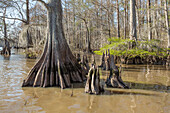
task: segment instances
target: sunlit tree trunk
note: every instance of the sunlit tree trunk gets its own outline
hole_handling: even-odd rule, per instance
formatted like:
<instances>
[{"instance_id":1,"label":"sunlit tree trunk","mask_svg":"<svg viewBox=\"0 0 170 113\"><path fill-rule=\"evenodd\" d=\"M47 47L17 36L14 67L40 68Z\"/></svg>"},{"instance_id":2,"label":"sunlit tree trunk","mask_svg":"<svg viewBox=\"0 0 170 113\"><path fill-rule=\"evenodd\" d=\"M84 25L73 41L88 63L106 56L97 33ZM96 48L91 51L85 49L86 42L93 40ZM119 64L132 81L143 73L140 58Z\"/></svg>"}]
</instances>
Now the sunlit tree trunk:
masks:
<instances>
[{"instance_id":1,"label":"sunlit tree trunk","mask_svg":"<svg viewBox=\"0 0 170 113\"><path fill-rule=\"evenodd\" d=\"M133 40L134 40L134 37L136 41L137 39L136 26L136 9L135 8L136 0L130 0L130 39Z\"/></svg>"},{"instance_id":2,"label":"sunlit tree trunk","mask_svg":"<svg viewBox=\"0 0 170 113\"><path fill-rule=\"evenodd\" d=\"M101 47L102 47L104 42L102 41L104 41L103 36L103 27L104 26L100 25L100 36L101 40L100 38L101 42ZM101 14L100 19L101 20L100 23L104 22L103 21L103 17L102 12L103 14L102 7L103 0L99 1L101 2L100 11L100 16Z\"/></svg>"},{"instance_id":3,"label":"sunlit tree trunk","mask_svg":"<svg viewBox=\"0 0 170 113\"><path fill-rule=\"evenodd\" d=\"M120 37L120 29L119 16L119 4L118 0L116 0L116 2L117 8L116 6L117 12L117 37L121 38Z\"/></svg>"},{"instance_id":4,"label":"sunlit tree trunk","mask_svg":"<svg viewBox=\"0 0 170 113\"><path fill-rule=\"evenodd\" d=\"M156 40L157 38L158 40L158 32L157 25L158 21L157 23L158 17L157 19L158 7L158 0L155 0L154 9L155 9L153 15L153 22L154 32L155 36L154 34Z\"/></svg>"},{"instance_id":5,"label":"sunlit tree trunk","mask_svg":"<svg viewBox=\"0 0 170 113\"><path fill-rule=\"evenodd\" d=\"M126 40L126 27L127 21L126 23L127 18L126 13L127 7L126 9L127 2L128 1L124 0L124 37Z\"/></svg>"},{"instance_id":6,"label":"sunlit tree trunk","mask_svg":"<svg viewBox=\"0 0 170 113\"><path fill-rule=\"evenodd\" d=\"M165 4L164 3L165 16L166 23L167 31L168 44L168 48L170 48L170 30L169 25L168 12L167 2L169 1L165 0L164 0Z\"/></svg>"},{"instance_id":7,"label":"sunlit tree trunk","mask_svg":"<svg viewBox=\"0 0 170 113\"><path fill-rule=\"evenodd\" d=\"M147 0L147 14L148 28L148 40L151 40L152 38L151 24L151 10L150 12L151 8L151 1L149 0Z\"/></svg>"},{"instance_id":8,"label":"sunlit tree trunk","mask_svg":"<svg viewBox=\"0 0 170 113\"><path fill-rule=\"evenodd\" d=\"M138 0L137 7L137 12L138 26L138 38L140 41L141 37L141 0Z\"/></svg>"}]
</instances>

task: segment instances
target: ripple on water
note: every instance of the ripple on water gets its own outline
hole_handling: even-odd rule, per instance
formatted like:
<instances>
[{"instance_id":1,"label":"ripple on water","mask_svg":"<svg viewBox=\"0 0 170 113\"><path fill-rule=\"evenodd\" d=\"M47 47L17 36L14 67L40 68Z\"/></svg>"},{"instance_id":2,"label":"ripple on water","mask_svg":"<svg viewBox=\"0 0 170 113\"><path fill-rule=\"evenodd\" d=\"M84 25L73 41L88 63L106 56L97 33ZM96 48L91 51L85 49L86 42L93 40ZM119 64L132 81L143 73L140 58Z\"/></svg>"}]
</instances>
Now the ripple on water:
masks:
<instances>
[{"instance_id":1,"label":"ripple on water","mask_svg":"<svg viewBox=\"0 0 170 113\"><path fill-rule=\"evenodd\" d=\"M70 89L61 90L58 88L22 88L21 85L24 78L35 62L35 60L26 59L21 55L13 55L8 59L4 59L0 54L0 112L5 112L3 113L10 112L42 112L54 113L61 112L68 113L66 112L89 113L114 113L112 112L119 113L140 113L141 111L145 113L158 113L162 111L165 113L169 113L170 109L170 93L162 91L160 94L160 89L170 84L168 80L170 76L169 75L169 71L165 67L159 66L150 66L142 65L138 66L130 65L122 68L124 69L122 75L123 80L129 82L134 89L126 90L111 89L107 89L109 93L105 92L104 94L95 96L96 95L91 95L85 94L83 88L75 88L73 91L74 92L73 97L70 97L72 90ZM154 84L159 81L161 85L156 85L157 91L152 91ZM108 72L102 70L103 76L101 77L105 77ZM160 96L155 96L156 93Z\"/></svg>"}]
</instances>

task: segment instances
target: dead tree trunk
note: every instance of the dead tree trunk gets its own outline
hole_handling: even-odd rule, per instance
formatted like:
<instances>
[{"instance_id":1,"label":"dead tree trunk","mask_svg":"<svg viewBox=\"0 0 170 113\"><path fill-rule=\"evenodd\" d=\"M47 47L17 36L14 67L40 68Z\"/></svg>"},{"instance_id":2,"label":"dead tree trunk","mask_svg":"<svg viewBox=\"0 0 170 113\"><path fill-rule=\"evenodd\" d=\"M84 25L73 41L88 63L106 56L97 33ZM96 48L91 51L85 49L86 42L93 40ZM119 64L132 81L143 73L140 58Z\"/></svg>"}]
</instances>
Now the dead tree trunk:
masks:
<instances>
[{"instance_id":1,"label":"dead tree trunk","mask_svg":"<svg viewBox=\"0 0 170 113\"><path fill-rule=\"evenodd\" d=\"M82 64L85 69L86 73L87 75L88 73L88 72L90 69L89 63L86 55L83 55L83 57Z\"/></svg>"},{"instance_id":2,"label":"dead tree trunk","mask_svg":"<svg viewBox=\"0 0 170 113\"><path fill-rule=\"evenodd\" d=\"M3 14L4 18L3 19L4 31L4 35L5 45L2 51L2 54L6 56L12 55L11 54L10 45L7 38L7 27L5 18L6 12L6 7Z\"/></svg>"},{"instance_id":3,"label":"dead tree trunk","mask_svg":"<svg viewBox=\"0 0 170 113\"><path fill-rule=\"evenodd\" d=\"M105 63L104 59L105 55L103 51L101 63L98 67L103 67L104 65L104 61Z\"/></svg>"},{"instance_id":4,"label":"dead tree trunk","mask_svg":"<svg viewBox=\"0 0 170 113\"><path fill-rule=\"evenodd\" d=\"M110 74L106 81L106 83L107 87L122 88L128 89L129 87L126 85L125 84L121 78L121 74L118 68L114 63L114 57L112 54L110 61ZM113 71L115 75L113 77Z\"/></svg>"},{"instance_id":5,"label":"dead tree trunk","mask_svg":"<svg viewBox=\"0 0 170 113\"><path fill-rule=\"evenodd\" d=\"M72 82L81 82L85 80L86 78L84 72L84 71L78 63L76 59L73 55L66 41L64 34L62 23L62 11L61 0L48 0L48 1L47 5L44 1L41 0L37 0L40 1L47 9L47 36L46 43L44 48L44 52L39 60L31 70L28 75L28 76L24 81L22 85L23 87L28 86L34 87L38 86L41 87L60 86L61 88L65 88L70 87Z\"/></svg>"},{"instance_id":6,"label":"dead tree trunk","mask_svg":"<svg viewBox=\"0 0 170 113\"><path fill-rule=\"evenodd\" d=\"M106 49L105 55L103 52L101 64L99 67L100 67L104 70L110 70L110 59L109 61L110 57L110 53L108 49L108 54Z\"/></svg>"},{"instance_id":7,"label":"dead tree trunk","mask_svg":"<svg viewBox=\"0 0 170 113\"><path fill-rule=\"evenodd\" d=\"M96 65L93 65L90 69L88 75L87 82L86 80L85 92L87 93L94 94L98 94L103 91L103 89L100 85L100 78L99 69L94 66Z\"/></svg>"}]
</instances>

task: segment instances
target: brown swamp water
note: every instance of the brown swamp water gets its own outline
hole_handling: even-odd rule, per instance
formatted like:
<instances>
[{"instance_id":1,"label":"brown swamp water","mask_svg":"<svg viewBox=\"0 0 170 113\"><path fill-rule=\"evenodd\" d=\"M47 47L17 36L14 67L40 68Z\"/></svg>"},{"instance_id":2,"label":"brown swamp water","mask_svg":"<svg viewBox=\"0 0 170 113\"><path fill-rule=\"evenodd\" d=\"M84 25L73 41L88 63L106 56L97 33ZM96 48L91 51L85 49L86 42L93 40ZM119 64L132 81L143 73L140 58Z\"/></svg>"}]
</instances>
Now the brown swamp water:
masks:
<instances>
[{"instance_id":1,"label":"brown swamp water","mask_svg":"<svg viewBox=\"0 0 170 113\"><path fill-rule=\"evenodd\" d=\"M84 93L84 88L80 85L73 85L77 87L73 89L74 94L71 98L72 89L66 89L62 90L59 88L22 88L21 85L23 80L26 76L29 71L36 61L36 60L27 59L22 55L17 55L11 55L11 58L5 58L2 56L0 56L0 113L38 113L36 112L45 113L170 113L170 68L163 66L153 65L155 66L147 65L123 65L122 78L128 84L131 86L131 89L121 89L105 88L105 92L100 95L91 95ZM102 78L106 78L110 74L106 71L102 71ZM97 56L97 62L99 59ZM104 81L101 82L104 83Z\"/></svg>"}]
</instances>

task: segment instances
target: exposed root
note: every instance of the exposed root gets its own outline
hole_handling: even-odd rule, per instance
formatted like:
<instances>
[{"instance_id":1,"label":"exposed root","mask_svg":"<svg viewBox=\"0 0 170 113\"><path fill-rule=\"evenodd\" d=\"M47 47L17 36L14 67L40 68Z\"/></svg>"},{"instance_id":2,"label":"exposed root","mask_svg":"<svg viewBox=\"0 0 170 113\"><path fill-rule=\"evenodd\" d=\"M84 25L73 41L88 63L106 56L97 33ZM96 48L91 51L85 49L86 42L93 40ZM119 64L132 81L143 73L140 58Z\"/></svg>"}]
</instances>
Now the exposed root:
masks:
<instances>
[{"instance_id":1,"label":"exposed root","mask_svg":"<svg viewBox=\"0 0 170 113\"><path fill-rule=\"evenodd\" d=\"M76 82L81 82L85 80L86 80L85 73L81 66L76 62L76 58L75 60L68 57L64 64L62 61L64 60L56 57L54 57L56 53L55 52L47 51L47 41L46 46L44 52L40 59L32 69L29 73L28 77L25 79L22 85L24 87L28 86L35 87L47 87L58 86L62 88L62 89L66 88L71 87L71 83Z\"/></svg>"}]
</instances>

